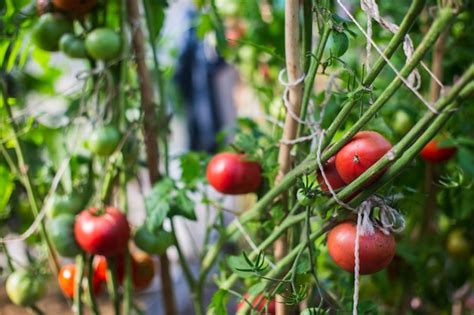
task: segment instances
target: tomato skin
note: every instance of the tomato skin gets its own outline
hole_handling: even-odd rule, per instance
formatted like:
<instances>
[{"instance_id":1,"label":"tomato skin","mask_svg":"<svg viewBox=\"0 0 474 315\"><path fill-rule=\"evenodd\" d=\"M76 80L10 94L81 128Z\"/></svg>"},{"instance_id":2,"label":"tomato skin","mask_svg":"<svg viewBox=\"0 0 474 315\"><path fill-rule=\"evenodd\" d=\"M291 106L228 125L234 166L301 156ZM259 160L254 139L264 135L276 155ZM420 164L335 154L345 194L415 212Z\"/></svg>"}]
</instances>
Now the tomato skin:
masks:
<instances>
[{"instance_id":1,"label":"tomato skin","mask_svg":"<svg viewBox=\"0 0 474 315\"><path fill-rule=\"evenodd\" d=\"M388 140L378 133L373 131L360 131L336 154L336 169L343 181L347 184L352 182L385 155L392 147L392 146ZM378 176L382 174L381 172Z\"/></svg>"},{"instance_id":2,"label":"tomato skin","mask_svg":"<svg viewBox=\"0 0 474 315\"><path fill-rule=\"evenodd\" d=\"M86 13L90 11L96 6L97 2L97 0L52 0L53 5L62 11L63 11L74 14L75 15L80 15Z\"/></svg>"},{"instance_id":3,"label":"tomato skin","mask_svg":"<svg viewBox=\"0 0 474 315\"><path fill-rule=\"evenodd\" d=\"M323 165L325 175L327 179L333 190L336 190L345 186L345 183L340 176L336 168L336 157L332 156ZM326 192L330 192L321 172L318 169L317 176L317 180L320 185L321 189Z\"/></svg>"},{"instance_id":4,"label":"tomato skin","mask_svg":"<svg viewBox=\"0 0 474 315\"><path fill-rule=\"evenodd\" d=\"M397 110L394 115L393 118L392 127L397 134L400 135L404 135L412 128L413 124L412 120L410 116L406 111L402 110Z\"/></svg>"},{"instance_id":5,"label":"tomato skin","mask_svg":"<svg viewBox=\"0 0 474 315\"><path fill-rule=\"evenodd\" d=\"M75 282L76 266L73 264L69 264L62 266L58 274L58 282L61 289L66 296L70 298L74 298L75 288ZM96 272L94 269L93 281L92 279L93 285L93 293L98 294L102 291L103 285L103 280L97 276Z\"/></svg>"},{"instance_id":6,"label":"tomato skin","mask_svg":"<svg viewBox=\"0 0 474 315\"><path fill-rule=\"evenodd\" d=\"M455 154L458 148L454 147L438 147L439 141L434 139L433 139L421 150L420 154L423 159L428 162L435 163L440 163L445 162L452 158Z\"/></svg>"},{"instance_id":7,"label":"tomato skin","mask_svg":"<svg viewBox=\"0 0 474 315\"><path fill-rule=\"evenodd\" d=\"M254 300L252 304L253 308L257 310L259 312L263 312L265 309L266 304L267 305L267 309L266 307L267 312L264 314L270 315L274 315L276 314L275 305L275 301L271 299L270 303L264 296L261 292ZM244 300L238 304L237 308L237 312L238 312L240 308L247 304L245 300ZM245 293L244 296L247 299L250 295L249 293Z\"/></svg>"},{"instance_id":8,"label":"tomato skin","mask_svg":"<svg viewBox=\"0 0 474 315\"><path fill-rule=\"evenodd\" d=\"M373 274L385 268L392 260L395 254L396 247L396 243L392 234L388 235L376 228L374 234L370 235L363 235L359 237L359 246L360 274ZM352 222L343 222L336 226L328 233L327 242L327 246L331 257L338 266L349 272L354 273L355 260L354 250L356 234L356 224Z\"/></svg>"},{"instance_id":9,"label":"tomato skin","mask_svg":"<svg viewBox=\"0 0 474 315\"><path fill-rule=\"evenodd\" d=\"M262 182L261 173L261 168L259 163L245 160L245 155L236 153L221 153L214 156L208 164L206 173L208 181L212 187L223 194L236 195L257 192Z\"/></svg>"},{"instance_id":10,"label":"tomato skin","mask_svg":"<svg viewBox=\"0 0 474 315\"><path fill-rule=\"evenodd\" d=\"M121 136L119 131L115 127L111 126L106 126L99 129L93 131L89 139L88 144L90 150L94 153L100 156L108 156L113 153L120 141Z\"/></svg>"},{"instance_id":11,"label":"tomato skin","mask_svg":"<svg viewBox=\"0 0 474 315\"><path fill-rule=\"evenodd\" d=\"M71 22L63 16L59 14L55 13L47 13L40 16L38 21L34 26L32 30L32 39L36 46L43 50L48 51L58 51L59 47L59 40L65 33L69 33L73 32L73 27Z\"/></svg>"},{"instance_id":12,"label":"tomato skin","mask_svg":"<svg viewBox=\"0 0 474 315\"><path fill-rule=\"evenodd\" d=\"M73 257L80 254L81 250L78 245L75 239L74 234L74 225L75 219L73 215L63 214L53 219L48 222L48 232L52 243L57 251L61 256L68 257Z\"/></svg>"},{"instance_id":13,"label":"tomato skin","mask_svg":"<svg viewBox=\"0 0 474 315\"><path fill-rule=\"evenodd\" d=\"M101 214L98 208L92 208L82 211L76 218L74 229L75 237L80 247L87 252L105 256L114 256L124 252L127 246L130 235L130 230L126 216L117 209L113 207L107 206Z\"/></svg>"},{"instance_id":14,"label":"tomato skin","mask_svg":"<svg viewBox=\"0 0 474 315\"><path fill-rule=\"evenodd\" d=\"M448 234L446 246L449 254L459 259L464 258L469 258L471 251L471 245L464 235L464 231L460 229L454 229Z\"/></svg>"},{"instance_id":15,"label":"tomato skin","mask_svg":"<svg viewBox=\"0 0 474 315\"><path fill-rule=\"evenodd\" d=\"M174 238L172 234L166 231L161 230L156 233L149 231L146 225L142 225L135 231L134 236L134 241L137 247L147 253L152 254L161 255L165 253L168 247L170 247L174 242Z\"/></svg>"},{"instance_id":16,"label":"tomato skin","mask_svg":"<svg viewBox=\"0 0 474 315\"><path fill-rule=\"evenodd\" d=\"M44 297L47 291L47 283L46 278L42 275L33 274L26 270L16 270L7 278L5 290L9 298L14 304L23 306L27 306L31 305L35 303L39 300Z\"/></svg>"},{"instance_id":17,"label":"tomato skin","mask_svg":"<svg viewBox=\"0 0 474 315\"><path fill-rule=\"evenodd\" d=\"M85 42L86 48L88 53L93 59L98 60L109 60L114 59L119 57L121 52L121 38L119 34L110 29L106 28L97 28L87 35Z\"/></svg>"},{"instance_id":18,"label":"tomato skin","mask_svg":"<svg viewBox=\"0 0 474 315\"><path fill-rule=\"evenodd\" d=\"M130 254L131 256L131 260L132 282L135 289L140 290L144 289L150 286L153 280L155 272L153 259L148 254L141 252L135 252ZM103 256L95 256L94 263L95 275L103 281L107 281L107 259ZM116 273L118 284L123 284L125 273L125 255L120 255L115 257L117 266Z\"/></svg>"},{"instance_id":19,"label":"tomato skin","mask_svg":"<svg viewBox=\"0 0 474 315\"><path fill-rule=\"evenodd\" d=\"M44 14L45 13L53 11L53 7L51 1L49 0L37 0L36 4L37 14L40 16Z\"/></svg>"},{"instance_id":20,"label":"tomato skin","mask_svg":"<svg viewBox=\"0 0 474 315\"><path fill-rule=\"evenodd\" d=\"M60 50L69 57L72 58L86 58L87 54L84 41L70 33L68 33L63 35L60 39L59 46L60 46Z\"/></svg>"}]
</instances>

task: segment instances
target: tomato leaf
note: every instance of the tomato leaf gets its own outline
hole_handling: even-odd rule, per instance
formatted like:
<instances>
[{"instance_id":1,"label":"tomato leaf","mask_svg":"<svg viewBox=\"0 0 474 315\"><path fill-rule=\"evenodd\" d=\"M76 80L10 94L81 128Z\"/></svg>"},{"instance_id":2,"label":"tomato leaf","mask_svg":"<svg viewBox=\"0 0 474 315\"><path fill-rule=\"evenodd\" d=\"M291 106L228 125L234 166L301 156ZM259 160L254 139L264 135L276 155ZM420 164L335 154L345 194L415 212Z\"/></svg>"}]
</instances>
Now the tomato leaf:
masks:
<instances>
[{"instance_id":1,"label":"tomato leaf","mask_svg":"<svg viewBox=\"0 0 474 315\"><path fill-rule=\"evenodd\" d=\"M13 176L8 170L8 169L0 165L0 220L8 217L10 212L7 206L14 188Z\"/></svg>"},{"instance_id":2,"label":"tomato leaf","mask_svg":"<svg viewBox=\"0 0 474 315\"><path fill-rule=\"evenodd\" d=\"M347 35L343 32L332 32L332 38L333 44L331 48L331 52L336 56L339 57L343 56L348 49L349 47L349 41Z\"/></svg>"},{"instance_id":3,"label":"tomato leaf","mask_svg":"<svg viewBox=\"0 0 474 315\"><path fill-rule=\"evenodd\" d=\"M185 190L178 190L175 197L173 199L172 204L172 208L169 214L170 216L177 215L182 216L190 220L196 221L197 219L194 209L195 208L195 204L188 196Z\"/></svg>"}]
</instances>

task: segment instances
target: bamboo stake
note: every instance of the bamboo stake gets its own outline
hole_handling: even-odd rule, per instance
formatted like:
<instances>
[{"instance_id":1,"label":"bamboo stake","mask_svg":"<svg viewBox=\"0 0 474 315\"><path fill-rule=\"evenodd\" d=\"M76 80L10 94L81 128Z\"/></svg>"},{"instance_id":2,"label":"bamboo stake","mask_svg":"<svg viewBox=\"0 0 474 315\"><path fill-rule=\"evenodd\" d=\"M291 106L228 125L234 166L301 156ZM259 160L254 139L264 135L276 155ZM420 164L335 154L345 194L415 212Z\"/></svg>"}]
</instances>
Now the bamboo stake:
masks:
<instances>
[{"instance_id":1,"label":"bamboo stake","mask_svg":"<svg viewBox=\"0 0 474 315\"><path fill-rule=\"evenodd\" d=\"M130 26L132 30L132 44L135 54L141 93L141 104L144 115L144 126L143 130L146 149L147 160L150 182L153 184L160 180L161 176L158 168L160 155L159 156L158 137L157 132L158 128L157 123L157 117L153 97L152 80L145 61L145 41L143 33L140 27L140 17L139 6L137 0L127 0L128 8L128 17ZM166 315L176 315L177 311L174 299L174 294L171 275L169 269L169 260L165 252L160 258L161 277L162 290Z\"/></svg>"}]
</instances>

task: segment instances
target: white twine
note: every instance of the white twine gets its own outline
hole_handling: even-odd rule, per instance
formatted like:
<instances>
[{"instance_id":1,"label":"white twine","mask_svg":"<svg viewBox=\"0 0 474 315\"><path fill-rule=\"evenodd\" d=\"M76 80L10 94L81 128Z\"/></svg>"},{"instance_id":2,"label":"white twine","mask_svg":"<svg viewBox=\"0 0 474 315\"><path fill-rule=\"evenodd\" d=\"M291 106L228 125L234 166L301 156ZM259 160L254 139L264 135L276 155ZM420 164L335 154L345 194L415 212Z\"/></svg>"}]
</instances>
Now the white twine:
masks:
<instances>
[{"instance_id":1,"label":"white twine","mask_svg":"<svg viewBox=\"0 0 474 315\"><path fill-rule=\"evenodd\" d=\"M244 237L244 238L249 245L252 249L254 253L258 253L259 252L258 248L255 243L242 225L238 219L235 220L238 229ZM272 269L275 269L276 267L274 263L268 259L265 258L266 261Z\"/></svg>"},{"instance_id":2,"label":"white twine","mask_svg":"<svg viewBox=\"0 0 474 315\"><path fill-rule=\"evenodd\" d=\"M283 99L284 105L291 117L296 121L301 124L310 124L306 121L300 120L299 115L298 115L294 112L291 106L288 95L289 95L290 88L291 88L295 87L303 82L305 78L305 74L303 73L296 81L292 82L287 82L283 79L283 75L284 75L286 71L286 67L279 72L278 79L281 84L285 87L285 89L283 93Z\"/></svg>"},{"instance_id":3,"label":"white twine","mask_svg":"<svg viewBox=\"0 0 474 315\"><path fill-rule=\"evenodd\" d=\"M340 0L337 0L337 2L345 13L357 27L371 44L380 55L386 62L396 75L407 87L411 91L416 95L429 110L436 114L440 113L427 101L423 97L417 90L415 86L408 80L403 77L389 59L383 52L377 44L370 38L366 32ZM404 51L405 49L405 43L404 45Z\"/></svg>"},{"instance_id":4,"label":"white twine","mask_svg":"<svg viewBox=\"0 0 474 315\"><path fill-rule=\"evenodd\" d=\"M375 234L375 228L377 228L387 235L400 232L405 228L405 220L399 212L385 203L383 199L372 195L357 208L357 218L356 235L354 247L354 282L353 305L353 315L357 315L358 313L357 306L358 308L360 280L360 247L359 240L360 236ZM371 210L375 207L380 207L379 220L372 220L370 216Z\"/></svg>"},{"instance_id":5,"label":"white twine","mask_svg":"<svg viewBox=\"0 0 474 315\"><path fill-rule=\"evenodd\" d=\"M322 176L325 183L334 200L340 205L344 208L345 208L351 211L357 211L357 210L353 208L338 198L336 193L332 187L325 173L323 165L321 159L321 151L322 141L324 137L326 131L322 130L321 129L321 134L320 134L318 143L317 152L317 163Z\"/></svg>"},{"instance_id":6,"label":"white twine","mask_svg":"<svg viewBox=\"0 0 474 315\"><path fill-rule=\"evenodd\" d=\"M367 73L370 71L370 64L371 50L371 46L370 41L367 41L366 46L366 60L365 65ZM367 14L367 33L369 38L372 38L372 19L370 14L366 12Z\"/></svg>"}]
</instances>

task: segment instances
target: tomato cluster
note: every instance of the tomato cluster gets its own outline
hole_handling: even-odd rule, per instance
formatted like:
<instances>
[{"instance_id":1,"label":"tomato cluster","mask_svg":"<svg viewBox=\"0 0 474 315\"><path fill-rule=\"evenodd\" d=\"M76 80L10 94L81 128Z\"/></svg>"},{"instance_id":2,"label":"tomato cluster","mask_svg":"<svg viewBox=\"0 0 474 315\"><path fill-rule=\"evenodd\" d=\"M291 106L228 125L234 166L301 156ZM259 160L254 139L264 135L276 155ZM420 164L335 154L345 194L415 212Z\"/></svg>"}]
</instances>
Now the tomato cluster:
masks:
<instances>
[{"instance_id":1,"label":"tomato cluster","mask_svg":"<svg viewBox=\"0 0 474 315\"><path fill-rule=\"evenodd\" d=\"M371 131L362 131L357 133L354 137L323 165L323 168L327 181L334 190L341 188L355 180L387 153L392 147L389 141L377 132ZM317 174L317 179L320 185L320 189L324 191L328 191L328 186L319 170ZM382 176L382 172L373 176L372 181L376 180L378 176Z\"/></svg>"},{"instance_id":2,"label":"tomato cluster","mask_svg":"<svg viewBox=\"0 0 474 315\"><path fill-rule=\"evenodd\" d=\"M73 19L84 19L84 16L93 10L97 4L97 0L86 0L82 1L72 0L37 0L37 10L40 15L38 22L33 26L32 37L33 41L38 48L51 52L61 50L63 53L72 58L91 58L95 60L102 60L106 61L118 58L120 56L122 48L122 37L110 28L99 28L86 32L76 34L73 25Z\"/></svg>"}]
</instances>

